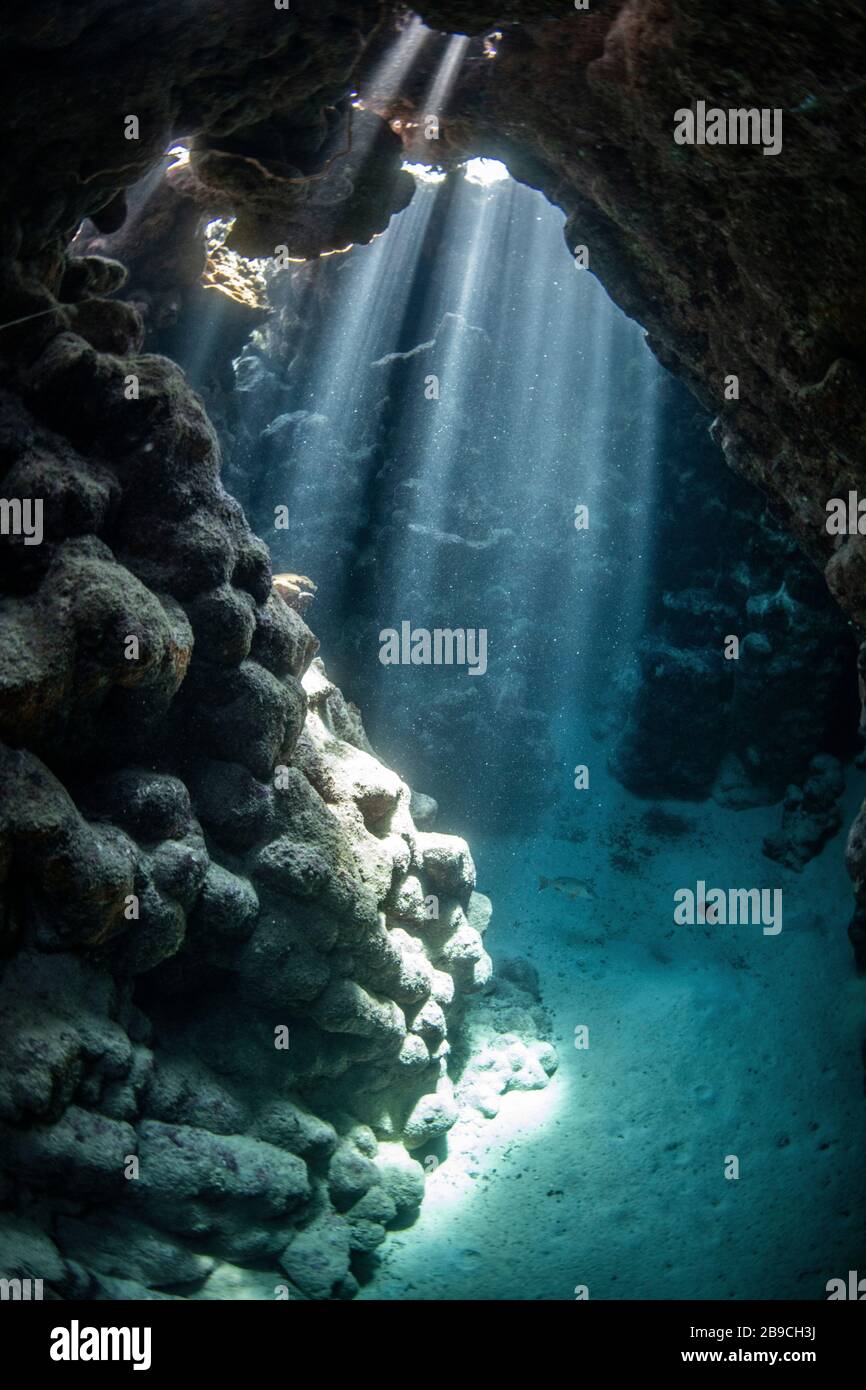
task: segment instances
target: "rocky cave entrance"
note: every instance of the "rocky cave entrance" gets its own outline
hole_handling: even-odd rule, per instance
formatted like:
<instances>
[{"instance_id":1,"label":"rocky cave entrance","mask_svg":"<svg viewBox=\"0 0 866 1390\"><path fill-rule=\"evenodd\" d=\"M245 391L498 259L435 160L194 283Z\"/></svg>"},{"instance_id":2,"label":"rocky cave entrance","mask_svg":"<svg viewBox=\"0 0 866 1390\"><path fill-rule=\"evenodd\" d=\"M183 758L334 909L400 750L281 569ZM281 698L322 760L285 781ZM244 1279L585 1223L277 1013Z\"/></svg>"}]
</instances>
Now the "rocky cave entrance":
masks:
<instances>
[{"instance_id":1,"label":"rocky cave entrance","mask_svg":"<svg viewBox=\"0 0 866 1390\"><path fill-rule=\"evenodd\" d=\"M653 1249L630 1274L630 1296L684 1298L699 1280L709 1297L757 1296L771 1279L782 1297L802 1297L810 1268L830 1239L838 1262L858 1219L843 1194L857 1179L859 1089L856 1010L804 1071L799 1032L815 1029L851 982L850 950L827 903L827 869L839 894L846 881L838 834L857 811L859 773L842 774L856 747L857 706L852 638L817 576L750 487L730 474L709 435L710 417L653 360L640 333L571 258L559 212L490 161L474 161L446 176L418 167L414 200L375 244L296 274L280 298L281 321L249 340L234 360L240 446L226 475L279 568L313 574L319 590L306 610L343 689L362 708L374 748L414 786L437 798L439 824L466 837L495 913L487 944L500 977L518 980L545 1010L563 1065L543 1092L525 1074L501 1101L474 1071L459 1124L417 1151L429 1174L418 1223L390 1241L363 1298L560 1298L579 1248L597 1297L614 1298L630 1250ZM689 939L670 914L675 888L737 884L783 892L786 938L779 960L759 924L695 926ZM403 624L489 630L486 679L444 667L381 663L382 633ZM765 1075L775 1079L747 1141L760 1166L747 1201L720 1201L711 1155L755 1103ZM813 1189L816 1155L824 1197L805 1222L795 1188ZM744 633L742 665L724 660L725 633ZM489 1061L495 1052L480 1026L464 1049ZM275 537L272 517L284 501L297 528ZM811 979L813 1014L785 1005ZM520 1027L506 1008L493 1025L500 1036ZM665 1204L673 1171L679 1195L675 1217ZM851 1062L844 1081L835 1062L839 1046ZM640 1210L614 1195L642 1190Z\"/></svg>"}]
</instances>

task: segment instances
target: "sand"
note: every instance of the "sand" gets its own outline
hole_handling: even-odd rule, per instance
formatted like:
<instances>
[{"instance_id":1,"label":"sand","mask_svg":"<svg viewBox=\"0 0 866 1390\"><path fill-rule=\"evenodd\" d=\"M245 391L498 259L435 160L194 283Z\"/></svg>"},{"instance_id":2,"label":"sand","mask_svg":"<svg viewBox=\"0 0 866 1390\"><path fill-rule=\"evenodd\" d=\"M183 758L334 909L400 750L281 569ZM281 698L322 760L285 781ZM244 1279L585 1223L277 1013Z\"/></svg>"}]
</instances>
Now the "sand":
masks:
<instances>
[{"instance_id":1,"label":"sand","mask_svg":"<svg viewBox=\"0 0 866 1390\"><path fill-rule=\"evenodd\" d=\"M448 1160L430 1174L421 1214L412 1229L389 1236L378 1272L360 1296L367 1299L571 1299L582 1285L591 1299L825 1299L827 1280L866 1267L863 1164L866 1118L860 1050L866 1014L866 980L857 978L846 933L852 900L843 862L844 830L798 875L762 856L762 837L779 825L780 807L734 812L713 803L664 803L664 809L694 823L682 836L653 837L640 825L649 805L596 771L591 791L575 793L574 840L543 832L536 838L471 839L481 888L493 898L494 916L486 942L495 959L519 954L534 962L553 1022L561 1066L547 1091L507 1095L495 1119L473 1118L450 1132ZM764 936L760 925L680 927L673 923L673 893L702 879L718 887L781 887L785 920L779 936ZM597 896L574 901L538 883L540 876L585 878ZM849 825L862 795L862 774L852 768L842 812ZM578 1025L589 1027L589 1050L573 1046ZM739 1161L739 1178L725 1178L730 1155Z\"/></svg>"}]
</instances>

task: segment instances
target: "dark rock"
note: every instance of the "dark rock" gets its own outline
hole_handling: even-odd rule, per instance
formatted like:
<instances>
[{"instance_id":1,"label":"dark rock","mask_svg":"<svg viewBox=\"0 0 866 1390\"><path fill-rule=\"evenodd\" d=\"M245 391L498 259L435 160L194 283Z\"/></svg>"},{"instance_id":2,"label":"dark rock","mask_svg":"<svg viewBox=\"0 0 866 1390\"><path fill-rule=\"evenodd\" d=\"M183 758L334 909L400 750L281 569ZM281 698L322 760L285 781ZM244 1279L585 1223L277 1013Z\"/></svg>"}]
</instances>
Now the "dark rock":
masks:
<instances>
[{"instance_id":1,"label":"dark rock","mask_svg":"<svg viewBox=\"0 0 866 1390\"><path fill-rule=\"evenodd\" d=\"M378 1172L373 1162L350 1143L342 1142L330 1159L327 1179L329 1192L336 1209L342 1212L359 1200L372 1187L378 1183Z\"/></svg>"},{"instance_id":2,"label":"dark rock","mask_svg":"<svg viewBox=\"0 0 866 1390\"><path fill-rule=\"evenodd\" d=\"M205 876L195 909L189 920L190 931L208 940L215 938L222 941L240 941L246 939L252 931L259 908L258 896L249 880L232 873L219 864L211 863Z\"/></svg>"},{"instance_id":3,"label":"dark rock","mask_svg":"<svg viewBox=\"0 0 866 1390\"><path fill-rule=\"evenodd\" d=\"M804 788L790 787L784 801L781 831L764 839L765 855L799 872L820 851L824 845L841 828L842 818L837 802L844 790L844 776L838 760L827 755L813 758Z\"/></svg>"},{"instance_id":4,"label":"dark rock","mask_svg":"<svg viewBox=\"0 0 866 1390\"><path fill-rule=\"evenodd\" d=\"M418 827L424 829L432 826L438 812L438 804L434 798L412 790L410 808L413 820Z\"/></svg>"},{"instance_id":5,"label":"dark rock","mask_svg":"<svg viewBox=\"0 0 866 1390\"><path fill-rule=\"evenodd\" d=\"M319 648L319 643L298 613L272 593L265 605L257 610L251 653L252 657L277 676L292 675L299 679L304 675Z\"/></svg>"},{"instance_id":6,"label":"dark rock","mask_svg":"<svg viewBox=\"0 0 866 1390\"><path fill-rule=\"evenodd\" d=\"M73 256L67 262L59 290L59 298L65 302L77 302L87 297L113 294L122 289L128 278L129 272L127 266L119 261L99 255Z\"/></svg>"},{"instance_id":7,"label":"dark rock","mask_svg":"<svg viewBox=\"0 0 866 1390\"><path fill-rule=\"evenodd\" d=\"M210 661L228 666L236 666L249 655L256 622L252 597L229 585L224 585L193 600L186 608L195 639L206 651Z\"/></svg>"},{"instance_id":8,"label":"dark rock","mask_svg":"<svg viewBox=\"0 0 866 1390\"><path fill-rule=\"evenodd\" d=\"M164 840L150 856L149 867L154 883L160 891L174 899L188 912L194 904L204 881L209 865L209 860L201 834L193 834L181 839Z\"/></svg>"},{"instance_id":9,"label":"dark rock","mask_svg":"<svg viewBox=\"0 0 866 1390\"><path fill-rule=\"evenodd\" d=\"M165 840L182 838L189 830L193 817L188 789L178 778L142 769L129 768L100 779L85 788L84 803L94 817L104 818L117 824L142 844L153 844Z\"/></svg>"},{"instance_id":10,"label":"dark rock","mask_svg":"<svg viewBox=\"0 0 866 1390\"><path fill-rule=\"evenodd\" d=\"M38 1189L47 1189L56 1185L58 1172L63 1172L63 1191L71 1197L104 1201L121 1197L127 1185L124 1168L130 1156L136 1156L140 1141L133 1127L76 1106L70 1106L56 1123L22 1130L0 1125L0 1161L9 1172Z\"/></svg>"},{"instance_id":11,"label":"dark rock","mask_svg":"<svg viewBox=\"0 0 866 1390\"><path fill-rule=\"evenodd\" d=\"M502 961L497 964L497 977L508 980L515 984L537 1002L541 1002L541 993L537 969L526 958L514 957Z\"/></svg>"},{"instance_id":12,"label":"dark rock","mask_svg":"<svg viewBox=\"0 0 866 1390\"><path fill-rule=\"evenodd\" d=\"M190 786L197 815L209 833L231 850L242 852L268 836L274 824L275 813L274 792L238 763L210 760L197 765L190 776Z\"/></svg>"},{"instance_id":13,"label":"dark rock","mask_svg":"<svg viewBox=\"0 0 866 1390\"><path fill-rule=\"evenodd\" d=\"M200 1062L166 1057L155 1068L141 1102L145 1116L168 1123L190 1125L221 1134L241 1134L247 1129L248 1116L244 1106L230 1090Z\"/></svg>"},{"instance_id":14,"label":"dark rock","mask_svg":"<svg viewBox=\"0 0 866 1390\"><path fill-rule=\"evenodd\" d=\"M306 714L306 699L299 683L292 675L279 679L254 661L245 661L213 682L210 699L214 702L199 706L196 712L197 731L205 754L220 760L235 759L262 781L269 778L276 762L289 762Z\"/></svg>"},{"instance_id":15,"label":"dark rock","mask_svg":"<svg viewBox=\"0 0 866 1390\"><path fill-rule=\"evenodd\" d=\"M193 1234L210 1223L209 1207L219 1208L240 1204L248 1223L275 1218L300 1207L311 1193L305 1166L301 1159L254 1139L235 1135L219 1135L192 1126L168 1124L147 1120L139 1126L140 1180L129 1189L136 1209L163 1230Z\"/></svg>"},{"instance_id":16,"label":"dark rock","mask_svg":"<svg viewBox=\"0 0 866 1390\"><path fill-rule=\"evenodd\" d=\"M326 956L336 940L337 924L324 913L315 909L305 914L293 911L288 918L284 909L279 913L262 912L252 935L238 955L239 985L242 999L254 1007L287 1010L315 999L327 985L331 975L331 966Z\"/></svg>"}]
</instances>

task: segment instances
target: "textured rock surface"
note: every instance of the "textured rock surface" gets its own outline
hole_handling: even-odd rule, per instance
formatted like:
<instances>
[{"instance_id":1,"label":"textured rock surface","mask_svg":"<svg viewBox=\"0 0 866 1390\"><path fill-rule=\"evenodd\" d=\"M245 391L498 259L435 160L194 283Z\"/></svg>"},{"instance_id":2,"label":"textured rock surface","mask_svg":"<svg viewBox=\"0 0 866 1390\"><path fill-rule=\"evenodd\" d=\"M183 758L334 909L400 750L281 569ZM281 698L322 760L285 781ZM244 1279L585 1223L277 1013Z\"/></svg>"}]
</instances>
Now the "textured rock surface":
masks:
<instances>
[{"instance_id":1,"label":"textured rock surface","mask_svg":"<svg viewBox=\"0 0 866 1390\"><path fill-rule=\"evenodd\" d=\"M642 795L666 795L699 799L711 794L725 806L746 807L778 801L791 783L801 784L816 753L848 758L855 747L856 700L855 647L849 627L828 596L821 575L783 532L753 489L731 474L714 468L716 450L709 439L701 438L678 402L669 414L675 426L664 450L672 465L659 484L662 497L655 577L656 596L631 666L624 674L625 717L614 734L610 768L625 785ZM725 660L726 634L739 635L738 659ZM683 525L682 484L687 487L689 524Z\"/></svg>"},{"instance_id":2,"label":"textured rock surface","mask_svg":"<svg viewBox=\"0 0 866 1390\"><path fill-rule=\"evenodd\" d=\"M566 15L549 5L492 8L457 3L419 7L430 21L480 32L494 20L505 20L495 59L465 71L444 132L449 144L505 158L515 174L544 189L568 213L568 242L589 247L590 263L616 301L648 329L653 350L719 416L717 432L732 465L766 490L799 540L828 571L828 583L848 613L862 621L862 590L857 581L860 538L834 541L826 532L825 501L858 485L863 429L863 286L858 271L866 225L862 185L864 151L856 110L860 100L866 19L860 3L842 5L829 21L821 4L781 5L775 0L757 0L746 11L717 0L599 0L585 12ZM780 156L766 159L759 148L681 147L673 141L674 112L702 100L711 105L781 109L785 142ZM740 377L740 400L725 401L725 377ZM819 274L803 274L804 266L823 267Z\"/></svg>"},{"instance_id":3,"label":"textured rock surface","mask_svg":"<svg viewBox=\"0 0 866 1390\"><path fill-rule=\"evenodd\" d=\"M357 1288L352 1260L375 1252L394 1222L404 1224L423 1196L423 1168L407 1154L440 1140L459 1116L449 1069L449 1026L462 1024L466 1001L489 986L491 967L481 939L490 917L490 901L474 891L474 865L463 840L414 828L409 788L372 755L336 733L345 705L318 661L303 676L304 729L265 781L238 763L211 762L189 791L179 777L124 768L87 782L82 795L87 821L36 757L7 750L10 764L30 759L22 771L31 795L7 800L29 811L30 821L7 825L9 845L28 856L35 877L14 880L14 952L0 979L4 1047L0 1069L0 1168L13 1218L5 1233L12 1271L37 1261L53 1297L230 1297L229 1269L272 1268L270 1293L262 1279L242 1296L274 1297L287 1283L291 1298L350 1298ZM533 1061L533 1019L527 1015L524 1041L512 1036L483 1093L548 1082ZM70 926L36 885L54 879L52 853L67 869L57 884L74 915ZM109 916L97 929L76 877L86 871ZM259 738L256 718L235 729L236 755ZM92 856L102 844L116 849L126 876ZM21 1225L36 1196L40 1215L26 1239ZM252 798L252 814L238 838L238 812ZM476 1031L486 1016L482 997L471 1012ZM473 1030L466 1028L462 1055L473 1056ZM127 921L125 902L137 902L137 914ZM45 813L32 796L44 788Z\"/></svg>"},{"instance_id":4,"label":"textured rock surface","mask_svg":"<svg viewBox=\"0 0 866 1390\"><path fill-rule=\"evenodd\" d=\"M842 818L836 803L844 791L844 776L838 761L832 757L821 756L814 758L809 770L810 775L802 787L789 787L783 806L781 831L765 840L764 853L798 871L822 849L824 845L841 828Z\"/></svg>"},{"instance_id":5,"label":"textured rock surface","mask_svg":"<svg viewBox=\"0 0 866 1390\"><path fill-rule=\"evenodd\" d=\"M44 500L44 542L35 548L4 536L0 726L3 737L2 924L0 1156L11 1272L37 1262L53 1296L72 1297L232 1296L250 1265L273 1271L264 1297L289 1280L293 1297L350 1297L357 1287L350 1262L380 1245L391 1222L408 1220L423 1195L423 1171L403 1145L421 1143L424 1096L433 1096L436 1135L449 1123L448 1018L459 1021L462 996L489 978L487 954L461 933L472 890L467 847L442 837L439 856L452 865L441 925L427 944L437 905L410 812L410 789L371 755L359 718L313 660L318 644L300 617L272 593L269 556L220 482L220 446L199 400L171 360L140 349L173 322L173 297L191 290L200 266L194 250L160 283L149 257L154 231L183 245L177 202L132 219L117 243L143 284L127 303L106 298L125 284L124 266L95 252L68 262L62 247L85 212L106 237L123 221L116 187L136 181L176 135L210 130L209 149L234 143L235 166L248 160L233 132L272 107L288 83L281 156L311 174L326 163L347 113L346 92L369 14L317 10L313 46L292 43L303 13L259 27L259 10L221 6L210 16L206 45L196 25L175 34L172 6L149 14L150 46L135 29L97 28L104 48L90 61L110 63L114 38L125 61L105 102L56 155L28 168L5 166L11 213L2 291L3 321L52 309L3 333L0 418L4 495ZM19 119L35 103L49 124L43 54L68 63L69 47L105 4L72 18L54 10L38 34L16 26ZM386 223L392 207L380 197L387 169L399 174L400 144L384 127L380 172L339 235L369 235ZM421 910L412 923L388 915L408 879L419 885ZM166 80L165 52L175 52L187 105ZM139 142L125 142L122 119L134 106L142 122ZM327 249L331 217L303 223ZM452 976L447 955L452 937L462 942ZM257 218L248 189L246 235Z\"/></svg>"},{"instance_id":6,"label":"textured rock surface","mask_svg":"<svg viewBox=\"0 0 866 1390\"><path fill-rule=\"evenodd\" d=\"M505 153L515 173L543 187L570 215L569 239L590 245L593 265L619 303L647 325L655 351L720 414L719 432L734 464L770 490L798 538L830 568L831 586L849 612L860 614L856 536L834 549L824 527L826 498L856 484L862 421L863 288L857 268L865 215L857 191L864 154L855 113L866 34L861 6L847 3L827 25L821 5L758 0L746 13L715 0L599 0L585 13L546 4L486 6L455 1L418 5L429 23L476 34L498 24L503 29L494 61L467 63L437 154ZM62 267L60 243L85 215L96 211L107 231L120 225L122 192L159 160L172 137L198 138L207 168L244 166L244 179L226 177L227 198L250 218L280 180L317 178L333 155L333 136L347 117L352 76L377 55L392 6L299 4L263 19L256 5L210 6L205 43L193 23L177 26L171 4L126 14L108 0L92 0L71 13L54 3L40 17L5 19L9 133L4 189L12 214L11 243L24 239L17 270L6 282L6 306L24 313L46 308ZM686 103L714 99L779 108L785 115L784 152L773 160L752 149L677 147L672 140L673 112ZM88 80L85 65L73 61L85 51L110 82L99 103L74 100ZM724 402L724 377L732 371L741 377L740 402ZM124 138L127 113L140 114L139 140ZM69 314L65 309L49 317L40 332L50 336ZM72 105L81 113L74 129L59 120ZM803 274L803 266L823 266L821 275Z\"/></svg>"}]
</instances>

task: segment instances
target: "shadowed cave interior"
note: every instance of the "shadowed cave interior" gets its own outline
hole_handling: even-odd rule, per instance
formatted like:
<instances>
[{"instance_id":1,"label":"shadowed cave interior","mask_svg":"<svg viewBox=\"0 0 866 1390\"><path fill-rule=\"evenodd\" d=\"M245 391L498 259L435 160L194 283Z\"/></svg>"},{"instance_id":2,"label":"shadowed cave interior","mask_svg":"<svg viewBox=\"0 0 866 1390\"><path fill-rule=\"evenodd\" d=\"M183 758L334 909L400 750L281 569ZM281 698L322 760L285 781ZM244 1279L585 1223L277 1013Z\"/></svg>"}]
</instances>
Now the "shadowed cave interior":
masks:
<instances>
[{"instance_id":1,"label":"shadowed cave interior","mask_svg":"<svg viewBox=\"0 0 866 1390\"><path fill-rule=\"evenodd\" d=\"M864 8L843 6L835 29L802 4L770 63L765 30L777 7L759 0L750 19L686 0L602 0L580 14L549 5L293 5L289 14L217 3L207 17L155 3L148 27L111 0L87 0L77 18L49 5L44 27L3 20L16 147L4 163L0 351L2 821L0 825L0 1277L40 1281L53 1300L815 1299L864 1257L863 1066L866 887L861 719L866 580L861 533L831 534L826 503L857 489L863 426L863 147L851 117ZM676 146L673 111L706 95L785 111L783 152ZM8 523L30 498L42 502L39 544ZM106 75L99 110L83 98L86 73Z\"/></svg>"}]
</instances>

